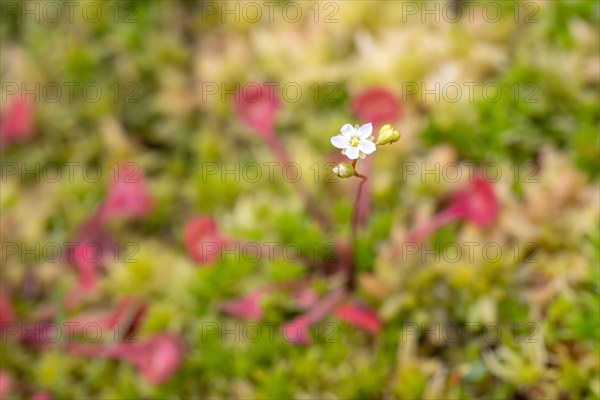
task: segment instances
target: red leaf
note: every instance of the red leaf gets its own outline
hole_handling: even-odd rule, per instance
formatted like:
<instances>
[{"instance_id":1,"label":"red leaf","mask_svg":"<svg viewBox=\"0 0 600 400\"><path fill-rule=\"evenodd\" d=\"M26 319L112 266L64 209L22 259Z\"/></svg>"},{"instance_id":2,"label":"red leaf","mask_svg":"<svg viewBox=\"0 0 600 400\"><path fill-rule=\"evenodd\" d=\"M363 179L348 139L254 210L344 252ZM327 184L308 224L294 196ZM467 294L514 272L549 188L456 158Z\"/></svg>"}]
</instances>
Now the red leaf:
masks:
<instances>
[{"instance_id":1,"label":"red leaf","mask_svg":"<svg viewBox=\"0 0 600 400\"><path fill-rule=\"evenodd\" d=\"M386 123L391 123L399 118L401 111L400 102L397 98L394 93L384 88L373 87L365 90L354 97L351 106L352 110L359 118L364 123L372 122L376 130Z\"/></svg>"},{"instance_id":2,"label":"red leaf","mask_svg":"<svg viewBox=\"0 0 600 400\"><path fill-rule=\"evenodd\" d=\"M196 262L200 264L212 264L218 259L221 249L227 242L219 233L215 221L209 217L200 216L190 220L186 224L184 230L184 238L185 246L189 256Z\"/></svg>"},{"instance_id":3,"label":"red leaf","mask_svg":"<svg viewBox=\"0 0 600 400\"><path fill-rule=\"evenodd\" d=\"M121 165L109 185L108 192L101 209L102 220L111 219L117 217L124 217L130 219L135 219L144 217L150 214L154 207L154 200L148 188L145 176L133 163L126 163Z\"/></svg>"},{"instance_id":4,"label":"red leaf","mask_svg":"<svg viewBox=\"0 0 600 400\"><path fill-rule=\"evenodd\" d=\"M340 320L344 321L353 326L363 329L373 335L377 334L381 329L381 322L378 316L371 310L357 305L353 303L349 303L340 307L336 311L336 315Z\"/></svg>"},{"instance_id":5,"label":"red leaf","mask_svg":"<svg viewBox=\"0 0 600 400\"><path fill-rule=\"evenodd\" d=\"M280 108L280 101L272 86L262 83L249 83L236 93L236 98L235 109L237 114L243 122L251 128L259 133L265 140L269 141L275 134L274 130L275 124L275 117Z\"/></svg>"}]
</instances>

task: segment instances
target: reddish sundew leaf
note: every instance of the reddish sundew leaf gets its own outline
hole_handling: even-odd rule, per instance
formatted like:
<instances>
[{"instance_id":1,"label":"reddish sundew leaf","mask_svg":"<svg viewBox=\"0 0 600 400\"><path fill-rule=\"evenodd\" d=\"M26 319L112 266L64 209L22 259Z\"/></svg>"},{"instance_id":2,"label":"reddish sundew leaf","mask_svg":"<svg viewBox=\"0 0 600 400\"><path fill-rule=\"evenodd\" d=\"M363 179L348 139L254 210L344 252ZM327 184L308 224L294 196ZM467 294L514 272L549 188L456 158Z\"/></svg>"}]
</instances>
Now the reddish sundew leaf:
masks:
<instances>
[{"instance_id":1,"label":"reddish sundew leaf","mask_svg":"<svg viewBox=\"0 0 600 400\"><path fill-rule=\"evenodd\" d=\"M12 380L10 376L5 371L1 370L0 371L0 398L4 398L10 393L12 385Z\"/></svg>"},{"instance_id":2,"label":"reddish sundew leaf","mask_svg":"<svg viewBox=\"0 0 600 400\"><path fill-rule=\"evenodd\" d=\"M462 218L482 227L486 227L492 224L496 219L499 212L499 208L498 201L491 183L482 176L476 176L473 180L470 185L458 192L450 208Z\"/></svg>"},{"instance_id":3,"label":"reddish sundew leaf","mask_svg":"<svg viewBox=\"0 0 600 400\"><path fill-rule=\"evenodd\" d=\"M13 309L10 298L4 292L0 292L0 331L2 331L5 325L15 322L15 318Z\"/></svg>"},{"instance_id":4,"label":"reddish sundew leaf","mask_svg":"<svg viewBox=\"0 0 600 400\"><path fill-rule=\"evenodd\" d=\"M117 345L109 346L93 344L72 343L67 346L67 352L71 355L90 358L104 358L117 359L129 362L136 366L141 376L151 385L159 385L169 380L172 376L179 368L183 360L185 346L182 339L174 334L160 333L140 343L118 343Z\"/></svg>"},{"instance_id":5,"label":"reddish sundew leaf","mask_svg":"<svg viewBox=\"0 0 600 400\"><path fill-rule=\"evenodd\" d=\"M285 340L292 344L303 345L308 345L312 343L312 341L309 330L310 330L311 323L307 317L300 316L282 326L282 334Z\"/></svg>"},{"instance_id":6,"label":"reddish sundew leaf","mask_svg":"<svg viewBox=\"0 0 600 400\"><path fill-rule=\"evenodd\" d=\"M189 256L197 263L201 265L206 265L214 263L219 257L220 252L222 248L227 242L219 233L216 222L211 217L200 216L192 219L187 222L184 229L184 240L186 249Z\"/></svg>"},{"instance_id":7,"label":"reddish sundew leaf","mask_svg":"<svg viewBox=\"0 0 600 400\"><path fill-rule=\"evenodd\" d=\"M264 314L260 301L264 294L260 292L255 292L241 298L228 301L222 304L221 308L223 312L242 319L259 320L263 318Z\"/></svg>"},{"instance_id":8,"label":"reddish sundew leaf","mask_svg":"<svg viewBox=\"0 0 600 400\"><path fill-rule=\"evenodd\" d=\"M349 303L337 308L335 315L341 320L351 325L364 330L375 336L381 329L381 321L375 312L371 310L353 303Z\"/></svg>"},{"instance_id":9,"label":"reddish sundew leaf","mask_svg":"<svg viewBox=\"0 0 600 400\"><path fill-rule=\"evenodd\" d=\"M34 113L32 104L25 99L21 94L16 94L11 97L5 114L0 116L0 150L14 143L27 141L32 137L34 132L33 127L33 117Z\"/></svg>"},{"instance_id":10,"label":"reddish sundew leaf","mask_svg":"<svg viewBox=\"0 0 600 400\"><path fill-rule=\"evenodd\" d=\"M102 220L110 220L114 218L137 219L142 218L150 214L154 207L154 200L148 188L146 177L132 162L120 165L109 184L107 195L100 209L100 216Z\"/></svg>"},{"instance_id":11,"label":"reddish sundew leaf","mask_svg":"<svg viewBox=\"0 0 600 400\"><path fill-rule=\"evenodd\" d=\"M354 114L358 116L362 123L372 122L377 131L384 123L391 123L395 121L399 118L401 111L400 101L393 92L381 87L373 87L365 90L356 95L352 100L351 104L351 108Z\"/></svg>"},{"instance_id":12,"label":"reddish sundew leaf","mask_svg":"<svg viewBox=\"0 0 600 400\"><path fill-rule=\"evenodd\" d=\"M460 190L455 196L451 204L445 209L439 213L426 224L409 234L407 238L407 242L424 240L438 229L447 224L458 219L463 219L481 227L488 227L496 220L499 212L499 204L492 184L484 178L480 176L476 176L472 182L466 187Z\"/></svg>"},{"instance_id":13,"label":"reddish sundew leaf","mask_svg":"<svg viewBox=\"0 0 600 400\"><path fill-rule=\"evenodd\" d=\"M235 110L239 118L250 128L255 131L269 142L275 135L275 119L280 107L280 100L273 87L263 83L248 83L236 93L235 102Z\"/></svg>"},{"instance_id":14,"label":"reddish sundew leaf","mask_svg":"<svg viewBox=\"0 0 600 400\"><path fill-rule=\"evenodd\" d=\"M38 392L34 394L31 399L34 400L52 400L53 398L49 393L45 392Z\"/></svg>"}]
</instances>

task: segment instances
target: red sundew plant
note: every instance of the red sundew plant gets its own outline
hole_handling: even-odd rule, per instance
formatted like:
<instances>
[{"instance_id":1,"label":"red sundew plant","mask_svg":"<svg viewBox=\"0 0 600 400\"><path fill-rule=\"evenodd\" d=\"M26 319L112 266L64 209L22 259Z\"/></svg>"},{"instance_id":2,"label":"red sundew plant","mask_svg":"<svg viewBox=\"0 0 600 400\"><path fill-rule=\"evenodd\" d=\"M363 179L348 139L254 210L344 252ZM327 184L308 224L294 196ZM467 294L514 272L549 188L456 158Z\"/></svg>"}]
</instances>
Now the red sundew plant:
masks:
<instances>
[{"instance_id":1,"label":"red sundew plant","mask_svg":"<svg viewBox=\"0 0 600 400\"><path fill-rule=\"evenodd\" d=\"M363 123L370 122L374 125L375 129L380 128L383 124L396 121L401 116L401 107L400 102L394 93L384 88L378 87L375 87L366 89L358 94L353 98L351 107L353 112Z\"/></svg>"},{"instance_id":2,"label":"red sundew plant","mask_svg":"<svg viewBox=\"0 0 600 400\"><path fill-rule=\"evenodd\" d=\"M68 261L76 268L79 275L79 286L67 296L66 301L68 308L71 308L78 304L85 295L96 287L98 277L98 273L105 265L107 258L114 256L117 251L118 243L109 233L103 223L101 212L98 209L92 216L85 220L78 229L75 238L74 244L69 246Z\"/></svg>"},{"instance_id":3,"label":"red sundew plant","mask_svg":"<svg viewBox=\"0 0 600 400\"><path fill-rule=\"evenodd\" d=\"M245 85L244 89L239 91L236 95L235 111L240 120L250 129L258 133L268 146L271 151L282 165L286 165L291 164L291 160L284 146L278 137L275 128L277 115L280 109L281 100L273 88L264 83L255 83L253 84ZM306 187L301 181L293 184L294 188L304 201L308 210L323 227L328 228L330 224L329 216L321 211L320 207Z\"/></svg>"},{"instance_id":4,"label":"red sundew plant","mask_svg":"<svg viewBox=\"0 0 600 400\"><path fill-rule=\"evenodd\" d=\"M12 385L12 380L10 376L4 371L0 369L0 398L5 398L10 392Z\"/></svg>"},{"instance_id":5,"label":"red sundew plant","mask_svg":"<svg viewBox=\"0 0 600 400\"><path fill-rule=\"evenodd\" d=\"M94 250L93 243L86 241L73 246L73 255L74 263L79 273L79 286L85 291L92 290L96 285L97 280L96 275L97 264L92 261L91 257L88 253L88 249L93 248Z\"/></svg>"},{"instance_id":6,"label":"red sundew plant","mask_svg":"<svg viewBox=\"0 0 600 400\"><path fill-rule=\"evenodd\" d=\"M107 226L110 221L117 219L133 220L145 217L151 213L154 207L154 200L148 188L145 176L133 163L124 163L119 166L108 186L108 191L104 200L93 214L84 221L78 230L76 237L75 245L70 248L70 261L79 272L79 287L72 291L66 298L67 308L73 308L84 298L87 293L96 287L97 273L104 266L104 262L108 256L114 256L118 250L119 243L113 239L107 230Z\"/></svg>"},{"instance_id":7,"label":"red sundew plant","mask_svg":"<svg viewBox=\"0 0 600 400\"><path fill-rule=\"evenodd\" d=\"M114 309L84 313L68 319L62 323L69 327L69 335L85 333L87 327L92 324L103 333L109 334L118 341L133 339L146 312L146 303L127 297L122 299ZM57 310L52 306L30 327L17 335L20 340L31 348L42 350L51 349L56 346L56 341L48 339L57 336L56 328L58 324Z\"/></svg>"},{"instance_id":8,"label":"red sundew plant","mask_svg":"<svg viewBox=\"0 0 600 400\"><path fill-rule=\"evenodd\" d=\"M110 331L116 328L125 328L120 334L120 339L123 340L131 339L137 331L146 312L146 304L142 302L134 300L133 298L126 297L121 300L115 309L101 312L83 314L69 320L68 323L74 326L73 333L81 332L88 323L92 323L104 331Z\"/></svg>"},{"instance_id":9,"label":"red sundew plant","mask_svg":"<svg viewBox=\"0 0 600 400\"><path fill-rule=\"evenodd\" d=\"M107 195L99 211L101 220L110 220L115 218L136 219L144 217L150 214L154 207L154 199L147 186L146 179L142 171L138 170L132 162L120 165L109 185Z\"/></svg>"},{"instance_id":10,"label":"red sundew plant","mask_svg":"<svg viewBox=\"0 0 600 400\"><path fill-rule=\"evenodd\" d=\"M0 151L12 144L26 141L30 139L34 133L33 108L32 104L24 99L20 94L16 94L11 97L5 114L0 116Z\"/></svg>"},{"instance_id":11,"label":"red sundew plant","mask_svg":"<svg viewBox=\"0 0 600 400\"><path fill-rule=\"evenodd\" d=\"M222 304L221 308L223 312L236 317L244 319L257 320L262 320L264 313L260 303L264 293L261 291L257 291L241 298L228 301Z\"/></svg>"},{"instance_id":12,"label":"red sundew plant","mask_svg":"<svg viewBox=\"0 0 600 400\"><path fill-rule=\"evenodd\" d=\"M335 314L339 319L352 325L363 329L373 335L376 335L381 329L381 321L375 312L366 307L353 303L349 303L339 307L336 311Z\"/></svg>"},{"instance_id":13,"label":"red sundew plant","mask_svg":"<svg viewBox=\"0 0 600 400\"><path fill-rule=\"evenodd\" d=\"M67 352L73 355L82 357L116 359L132 363L138 370L141 376L151 385L159 385L169 380L181 365L185 348L183 342L180 337L170 334L157 334L142 342L138 343L119 343L115 345L96 345L77 343L72 343L67 346Z\"/></svg>"},{"instance_id":14,"label":"red sundew plant","mask_svg":"<svg viewBox=\"0 0 600 400\"><path fill-rule=\"evenodd\" d=\"M49 393L45 392L37 392L39 393L35 393L32 397L32 400L52 400L53 398Z\"/></svg>"},{"instance_id":15,"label":"red sundew plant","mask_svg":"<svg viewBox=\"0 0 600 400\"><path fill-rule=\"evenodd\" d=\"M499 210L498 202L492 184L482 176L477 176L470 185L458 192L453 203L449 208L450 212L454 214L459 218L462 218L481 227L485 227L489 226L496 220Z\"/></svg>"},{"instance_id":16,"label":"red sundew plant","mask_svg":"<svg viewBox=\"0 0 600 400\"><path fill-rule=\"evenodd\" d=\"M438 229L456 220L461 219L468 221L480 227L486 227L492 224L497 218L499 211L499 205L492 184L482 176L477 175L469 185L458 192L449 206L434 217L427 223L421 227L415 230L408 235L408 241L414 241L419 242L424 240Z\"/></svg>"},{"instance_id":17,"label":"red sundew plant","mask_svg":"<svg viewBox=\"0 0 600 400\"><path fill-rule=\"evenodd\" d=\"M219 232L216 222L210 217L199 216L192 219L187 222L184 228L184 241L186 250L189 256L199 265L208 265L213 263L219 258L219 252L216 250L228 242ZM208 250L214 250L209 252Z\"/></svg>"},{"instance_id":18,"label":"red sundew plant","mask_svg":"<svg viewBox=\"0 0 600 400\"><path fill-rule=\"evenodd\" d=\"M3 290L0 294L0 331L2 331L5 325L14 322L15 318L12 305L11 306L10 298L3 293Z\"/></svg>"},{"instance_id":19,"label":"red sundew plant","mask_svg":"<svg viewBox=\"0 0 600 400\"><path fill-rule=\"evenodd\" d=\"M236 113L245 124L262 136L265 141L271 142L276 140L275 126L276 120L276 116L280 109L280 100L273 88L264 83L254 83L246 86L236 94L236 104L235 102Z\"/></svg>"},{"instance_id":20,"label":"red sundew plant","mask_svg":"<svg viewBox=\"0 0 600 400\"><path fill-rule=\"evenodd\" d=\"M151 385L159 385L169 380L181 365L185 348L182 338L174 334L166 333L158 333L141 342L132 342L146 311L146 304L126 296L115 309L103 312L83 314L64 322L64 325L71 326L70 335L84 333L87 326L92 324L103 333L108 334L117 340L115 344L93 344L74 341L70 340L65 347L67 353L78 357L114 359L132 363L138 370L141 376ZM56 341L48 339L57 336L52 330L58 326L56 322L52 322L52 315L48 315L46 321L38 321L35 326L25 330L20 339L31 348L41 350L48 350L56 348ZM118 328L120 332L114 332Z\"/></svg>"}]
</instances>

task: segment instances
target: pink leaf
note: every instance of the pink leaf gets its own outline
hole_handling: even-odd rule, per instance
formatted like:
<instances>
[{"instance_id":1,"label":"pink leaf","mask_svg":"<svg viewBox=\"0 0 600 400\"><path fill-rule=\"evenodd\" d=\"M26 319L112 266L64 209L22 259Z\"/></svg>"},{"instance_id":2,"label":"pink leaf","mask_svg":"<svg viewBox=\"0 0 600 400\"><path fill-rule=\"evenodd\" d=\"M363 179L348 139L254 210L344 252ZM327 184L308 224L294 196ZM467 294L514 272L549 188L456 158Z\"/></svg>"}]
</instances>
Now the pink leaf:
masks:
<instances>
[{"instance_id":1,"label":"pink leaf","mask_svg":"<svg viewBox=\"0 0 600 400\"><path fill-rule=\"evenodd\" d=\"M15 322L15 318L10 298L4 293L0 291L0 331L2 331L5 325Z\"/></svg>"},{"instance_id":2,"label":"pink leaf","mask_svg":"<svg viewBox=\"0 0 600 400\"><path fill-rule=\"evenodd\" d=\"M0 399L2 399L10 393L12 384L12 380L10 376L4 371L0 369Z\"/></svg>"},{"instance_id":3,"label":"pink leaf","mask_svg":"<svg viewBox=\"0 0 600 400\"><path fill-rule=\"evenodd\" d=\"M87 241L76 244L73 249L73 255L74 263L79 273L79 283L81 288L86 291L93 289L95 287L97 279L96 278L97 259L99 260L100 255L95 253L98 251L98 247Z\"/></svg>"},{"instance_id":4,"label":"pink leaf","mask_svg":"<svg viewBox=\"0 0 600 400\"><path fill-rule=\"evenodd\" d=\"M134 361L134 362L143 378L149 383L153 385L158 385L163 383L170 379L180 366L183 360L184 348L183 341L177 336L169 334L158 334L140 346L141 351Z\"/></svg>"},{"instance_id":5,"label":"pink leaf","mask_svg":"<svg viewBox=\"0 0 600 400\"><path fill-rule=\"evenodd\" d=\"M481 227L486 227L492 224L497 218L499 211L499 206L498 201L491 183L481 176L477 176L468 186L460 190L455 196L449 207L439 213L431 220L426 224L416 229L407 236L407 242L419 242L425 239L438 229L459 218L464 219L472 223Z\"/></svg>"},{"instance_id":6,"label":"pink leaf","mask_svg":"<svg viewBox=\"0 0 600 400\"><path fill-rule=\"evenodd\" d=\"M136 219L144 217L150 214L154 207L154 200L147 186L146 178L134 163L126 163L121 165L115 175L111 177L111 181L109 185L108 192L101 209L101 217L104 221L119 217L123 217L127 219Z\"/></svg>"},{"instance_id":7,"label":"pink leaf","mask_svg":"<svg viewBox=\"0 0 600 400\"><path fill-rule=\"evenodd\" d=\"M384 88L374 87L365 90L354 97L351 106L353 113L358 116L362 123L372 122L376 130L383 124L393 122L399 118L401 110L399 101L394 93Z\"/></svg>"},{"instance_id":8,"label":"pink leaf","mask_svg":"<svg viewBox=\"0 0 600 400\"><path fill-rule=\"evenodd\" d=\"M155 335L141 343L121 343L111 346L93 344L69 343L67 350L71 355L90 358L104 358L124 360L134 364L143 378L152 385L158 385L163 383L170 379L180 366L183 360L184 352L184 344L181 338L172 334L163 333Z\"/></svg>"},{"instance_id":9,"label":"pink leaf","mask_svg":"<svg viewBox=\"0 0 600 400\"><path fill-rule=\"evenodd\" d=\"M285 340L290 343L302 345L309 345L312 341L309 330L311 324L308 318L300 316L282 326L282 334Z\"/></svg>"},{"instance_id":10,"label":"pink leaf","mask_svg":"<svg viewBox=\"0 0 600 400\"><path fill-rule=\"evenodd\" d=\"M215 221L212 218L200 216L190 220L186 224L184 230L184 240L186 249L190 257L199 264L210 264L215 262L219 257L222 246L226 245L226 240L221 237L218 231Z\"/></svg>"},{"instance_id":11,"label":"pink leaf","mask_svg":"<svg viewBox=\"0 0 600 400\"><path fill-rule=\"evenodd\" d=\"M353 326L363 329L373 335L377 334L381 329L381 321L375 312L366 308L357 305L353 303L349 303L340 307L336 311L336 315L340 320L344 321Z\"/></svg>"},{"instance_id":12,"label":"pink leaf","mask_svg":"<svg viewBox=\"0 0 600 400\"><path fill-rule=\"evenodd\" d=\"M31 399L34 400L51 400L53 399L51 395L49 393L45 392L37 392L37 393L33 395Z\"/></svg>"},{"instance_id":13,"label":"pink leaf","mask_svg":"<svg viewBox=\"0 0 600 400\"><path fill-rule=\"evenodd\" d=\"M6 114L0 117L0 149L13 143L18 142L22 142L30 139L33 134L33 109L32 104L28 102L19 93L11 97Z\"/></svg>"},{"instance_id":14,"label":"pink leaf","mask_svg":"<svg viewBox=\"0 0 600 400\"><path fill-rule=\"evenodd\" d=\"M310 308L314 306L318 302L319 298L317 292L311 288L303 288L296 293L296 300L301 307L306 308Z\"/></svg>"},{"instance_id":15,"label":"pink leaf","mask_svg":"<svg viewBox=\"0 0 600 400\"><path fill-rule=\"evenodd\" d=\"M497 217L499 210L498 201L491 183L481 176L477 176L470 185L459 192L456 196L450 208L454 210L463 218L479 226L484 227L491 225Z\"/></svg>"},{"instance_id":16,"label":"pink leaf","mask_svg":"<svg viewBox=\"0 0 600 400\"><path fill-rule=\"evenodd\" d=\"M264 314L260 302L263 294L259 292L252 293L244 297L225 302L220 308L226 313L239 318L258 320L262 319Z\"/></svg>"},{"instance_id":17,"label":"pink leaf","mask_svg":"<svg viewBox=\"0 0 600 400\"><path fill-rule=\"evenodd\" d=\"M267 141L271 140L275 135L274 126L275 128L275 117L280 108L280 101L272 86L262 83L249 83L244 86L236 95L235 109L238 116L247 126L256 131Z\"/></svg>"}]
</instances>

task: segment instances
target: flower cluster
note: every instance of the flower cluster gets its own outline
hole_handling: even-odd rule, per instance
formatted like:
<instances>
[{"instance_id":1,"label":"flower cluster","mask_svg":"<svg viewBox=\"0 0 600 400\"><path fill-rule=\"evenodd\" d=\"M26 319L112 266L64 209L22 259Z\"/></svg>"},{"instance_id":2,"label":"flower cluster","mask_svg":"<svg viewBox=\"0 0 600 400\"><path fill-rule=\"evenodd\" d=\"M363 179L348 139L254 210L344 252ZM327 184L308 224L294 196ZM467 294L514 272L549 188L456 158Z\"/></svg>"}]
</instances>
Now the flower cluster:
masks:
<instances>
[{"instance_id":1,"label":"flower cluster","mask_svg":"<svg viewBox=\"0 0 600 400\"><path fill-rule=\"evenodd\" d=\"M356 175L355 166L357 158L363 159L367 156L375 152L378 146L394 143L400 139L400 132L394 128L389 123L381 127L376 141L374 143L373 128L373 123L368 123L359 127L357 124L354 128L351 124L344 124L341 129L341 133L331 138L331 142L334 147L342 150L342 154L354 161L352 165L345 163L340 163L333 168L333 172L340 178L348 178Z\"/></svg>"}]
</instances>

